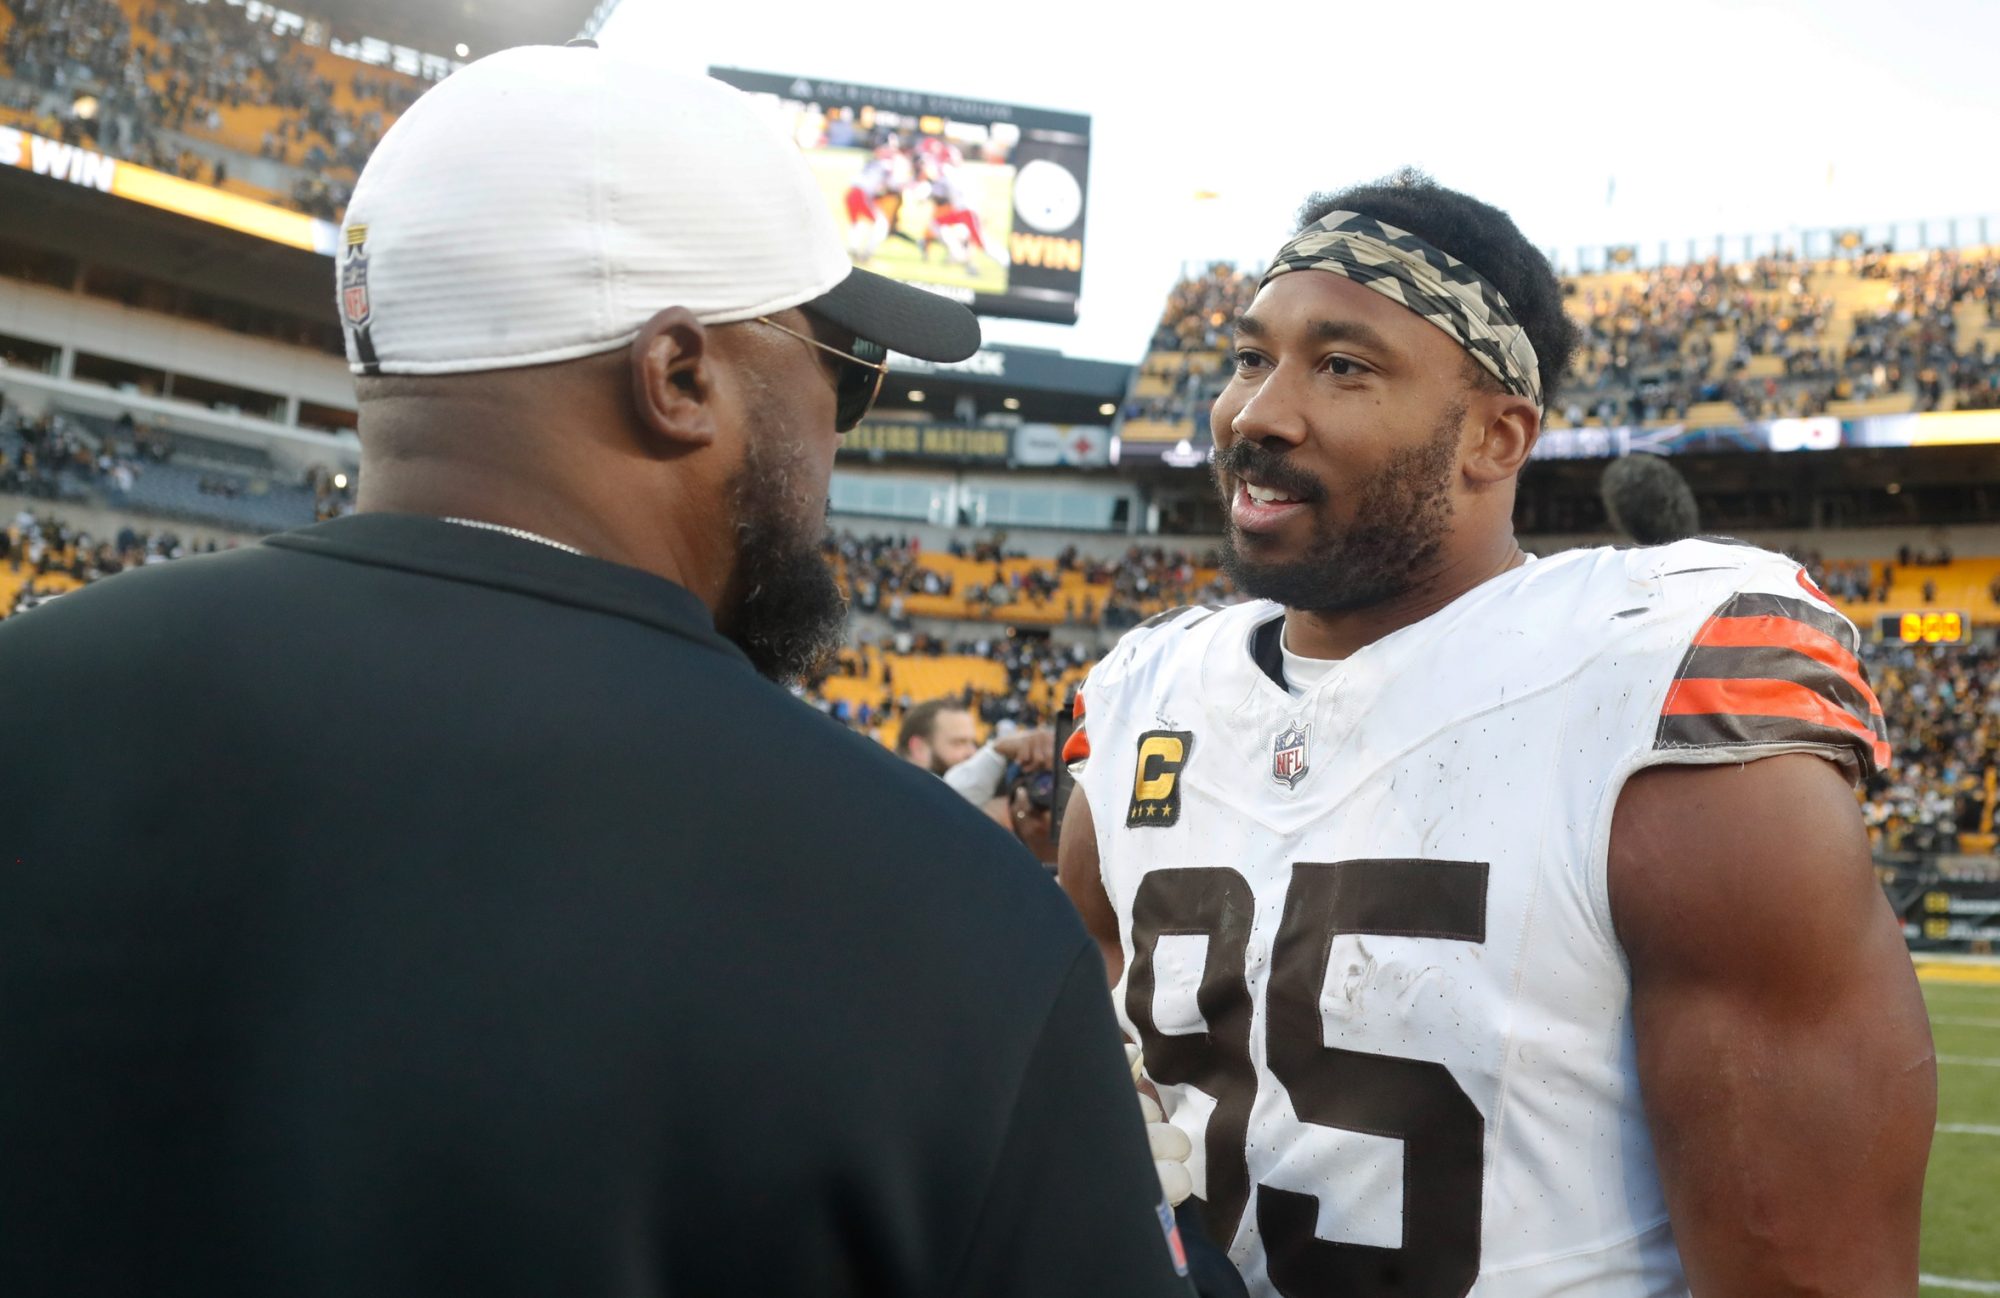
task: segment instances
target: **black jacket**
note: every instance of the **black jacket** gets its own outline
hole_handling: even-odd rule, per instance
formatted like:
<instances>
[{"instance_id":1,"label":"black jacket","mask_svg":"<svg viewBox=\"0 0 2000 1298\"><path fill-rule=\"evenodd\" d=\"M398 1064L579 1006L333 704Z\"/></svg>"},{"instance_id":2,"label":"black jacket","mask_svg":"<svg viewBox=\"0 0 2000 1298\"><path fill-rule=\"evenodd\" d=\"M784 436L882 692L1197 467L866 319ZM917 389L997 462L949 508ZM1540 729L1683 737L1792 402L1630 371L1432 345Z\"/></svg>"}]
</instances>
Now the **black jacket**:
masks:
<instances>
[{"instance_id":1,"label":"black jacket","mask_svg":"<svg viewBox=\"0 0 2000 1298\"><path fill-rule=\"evenodd\" d=\"M0 624L0 736L21 753L0 820L0 1293L396 1298L400 1296L1178 1294L1136 1103L1121 1060L1099 958L1063 898L1023 850L934 779L832 723L755 674L689 591L642 572L435 519L368 514L117 577Z\"/></svg>"}]
</instances>

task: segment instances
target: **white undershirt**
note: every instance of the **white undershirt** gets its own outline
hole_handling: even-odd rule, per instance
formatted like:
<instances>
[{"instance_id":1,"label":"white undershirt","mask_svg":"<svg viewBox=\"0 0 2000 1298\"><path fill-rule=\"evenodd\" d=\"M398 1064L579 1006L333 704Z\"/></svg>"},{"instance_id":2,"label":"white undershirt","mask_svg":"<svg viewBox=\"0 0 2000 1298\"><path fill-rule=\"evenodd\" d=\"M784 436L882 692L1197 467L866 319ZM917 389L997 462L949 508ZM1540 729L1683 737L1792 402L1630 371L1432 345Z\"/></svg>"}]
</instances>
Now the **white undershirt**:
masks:
<instances>
[{"instance_id":1,"label":"white undershirt","mask_svg":"<svg viewBox=\"0 0 2000 1298\"><path fill-rule=\"evenodd\" d=\"M1302 696L1340 666L1344 660L1305 657L1291 651L1285 641L1285 632L1281 631L1280 644L1285 682L1288 692L1295 697Z\"/></svg>"}]
</instances>

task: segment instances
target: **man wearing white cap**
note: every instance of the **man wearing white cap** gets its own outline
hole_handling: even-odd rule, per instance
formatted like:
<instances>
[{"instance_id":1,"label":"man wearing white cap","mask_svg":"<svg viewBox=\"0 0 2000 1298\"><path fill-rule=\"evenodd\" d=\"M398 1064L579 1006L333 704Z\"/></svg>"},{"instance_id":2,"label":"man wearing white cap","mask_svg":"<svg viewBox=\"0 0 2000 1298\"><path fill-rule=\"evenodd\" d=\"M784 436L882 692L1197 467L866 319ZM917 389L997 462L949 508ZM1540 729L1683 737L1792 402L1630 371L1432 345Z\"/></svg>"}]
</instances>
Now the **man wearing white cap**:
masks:
<instances>
[{"instance_id":1,"label":"man wearing white cap","mask_svg":"<svg viewBox=\"0 0 2000 1298\"><path fill-rule=\"evenodd\" d=\"M838 628L842 605L816 552L835 444L873 399L885 346L946 362L977 348L977 324L959 307L851 269L804 162L733 89L549 46L488 57L433 89L390 131L360 179L344 228L338 295L361 400L362 512L232 553L124 575L0 627L0 733L35 737L43 757L13 790L0 895L0 1293L231 1295L1186 1294L1187 1284L1089 938L1027 854L939 782L819 717L771 682L806 665Z\"/></svg>"}]
</instances>

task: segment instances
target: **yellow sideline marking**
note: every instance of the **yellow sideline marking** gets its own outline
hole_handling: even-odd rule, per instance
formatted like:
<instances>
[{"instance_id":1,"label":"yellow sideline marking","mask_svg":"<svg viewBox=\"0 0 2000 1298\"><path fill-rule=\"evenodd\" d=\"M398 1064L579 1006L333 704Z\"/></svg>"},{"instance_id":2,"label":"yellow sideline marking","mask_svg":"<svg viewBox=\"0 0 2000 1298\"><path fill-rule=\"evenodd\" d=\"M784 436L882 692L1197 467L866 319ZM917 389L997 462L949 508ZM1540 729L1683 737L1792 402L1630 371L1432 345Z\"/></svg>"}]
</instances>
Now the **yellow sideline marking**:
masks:
<instances>
[{"instance_id":1,"label":"yellow sideline marking","mask_svg":"<svg viewBox=\"0 0 2000 1298\"><path fill-rule=\"evenodd\" d=\"M2000 966L1977 964L1938 963L1919 960L1914 963L1920 981L1942 983L2000 985Z\"/></svg>"}]
</instances>

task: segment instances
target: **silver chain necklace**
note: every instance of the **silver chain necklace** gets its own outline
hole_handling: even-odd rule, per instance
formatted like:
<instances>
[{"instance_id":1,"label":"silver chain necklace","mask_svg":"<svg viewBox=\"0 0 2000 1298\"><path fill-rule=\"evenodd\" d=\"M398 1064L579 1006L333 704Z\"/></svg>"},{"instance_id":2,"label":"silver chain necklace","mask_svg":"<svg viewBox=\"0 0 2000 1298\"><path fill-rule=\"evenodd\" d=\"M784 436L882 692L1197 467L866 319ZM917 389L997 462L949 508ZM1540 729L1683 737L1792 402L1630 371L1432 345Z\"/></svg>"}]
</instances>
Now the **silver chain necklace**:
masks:
<instances>
[{"instance_id":1,"label":"silver chain necklace","mask_svg":"<svg viewBox=\"0 0 2000 1298\"><path fill-rule=\"evenodd\" d=\"M520 539L537 542L574 555L583 556L584 552L573 546L521 529L489 522L458 517L443 517L443 521L469 527L493 531Z\"/></svg>"}]
</instances>

